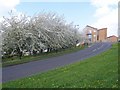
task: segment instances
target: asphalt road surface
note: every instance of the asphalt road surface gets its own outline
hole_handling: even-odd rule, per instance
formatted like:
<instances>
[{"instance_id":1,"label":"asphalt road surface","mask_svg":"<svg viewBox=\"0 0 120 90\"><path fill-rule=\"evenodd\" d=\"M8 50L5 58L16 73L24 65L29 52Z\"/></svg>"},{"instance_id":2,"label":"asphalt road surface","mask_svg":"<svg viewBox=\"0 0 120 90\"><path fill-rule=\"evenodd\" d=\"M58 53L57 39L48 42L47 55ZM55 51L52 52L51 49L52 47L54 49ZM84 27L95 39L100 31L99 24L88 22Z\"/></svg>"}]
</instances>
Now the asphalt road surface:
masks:
<instances>
[{"instance_id":1,"label":"asphalt road surface","mask_svg":"<svg viewBox=\"0 0 120 90\"><path fill-rule=\"evenodd\" d=\"M39 73L47 71L53 69L67 65L75 62L80 61L85 59L96 55L110 48L111 47L111 43L107 42L99 42L101 43L97 43L93 45L92 46L79 51L74 53L68 54L62 56L54 57L48 59L35 61L27 63L17 65L13 66L6 67L2 68L2 81L5 82L12 80L14 80L25 77L33 75Z\"/></svg>"}]
</instances>

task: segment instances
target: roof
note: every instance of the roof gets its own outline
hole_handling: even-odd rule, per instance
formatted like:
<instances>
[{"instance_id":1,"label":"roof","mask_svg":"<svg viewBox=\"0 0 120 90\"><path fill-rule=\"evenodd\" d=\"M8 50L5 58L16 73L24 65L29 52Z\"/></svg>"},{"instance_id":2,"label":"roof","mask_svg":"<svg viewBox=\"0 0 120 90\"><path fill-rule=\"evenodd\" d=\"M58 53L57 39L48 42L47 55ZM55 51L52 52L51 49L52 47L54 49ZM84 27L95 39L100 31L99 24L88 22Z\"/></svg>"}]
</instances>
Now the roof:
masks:
<instances>
[{"instance_id":1,"label":"roof","mask_svg":"<svg viewBox=\"0 0 120 90\"><path fill-rule=\"evenodd\" d=\"M113 35L106 38L116 37L117 39L117 36Z\"/></svg>"},{"instance_id":2,"label":"roof","mask_svg":"<svg viewBox=\"0 0 120 90\"><path fill-rule=\"evenodd\" d=\"M100 28L102 29L98 29L98 31L108 29L106 28Z\"/></svg>"},{"instance_id":3,"label":"roof","mask_svg":"<svg viewBox=\"0 0 120 90\"><path fill-rule=\"evenodd\" d=\"M91 26L87 25L86 27L89 27L97 30L98 29Z\"/></svg>"}]
</instances>

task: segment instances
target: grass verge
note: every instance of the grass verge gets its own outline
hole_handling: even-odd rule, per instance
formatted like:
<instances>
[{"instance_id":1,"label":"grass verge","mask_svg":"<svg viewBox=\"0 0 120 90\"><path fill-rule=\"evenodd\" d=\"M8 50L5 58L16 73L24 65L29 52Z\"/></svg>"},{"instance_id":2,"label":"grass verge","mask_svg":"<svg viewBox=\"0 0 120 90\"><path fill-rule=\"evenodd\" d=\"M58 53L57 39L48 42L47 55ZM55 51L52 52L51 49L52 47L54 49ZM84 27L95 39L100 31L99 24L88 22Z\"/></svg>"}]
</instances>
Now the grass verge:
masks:
<instances>
[{"instance_id":1,"label":"grass verge","mask_svg":"<svg viewBox=\"0 0 120 90\"><path fill-rule=\"evenodd\" d=\"M98 55L87 59L83 61L78 62L68 65L64 67L53 70L39 74L29 77L28 77L21 79L13 81L8 81L10 82L3 83L3 88L117 88L118 86L118 45L116 44L114 44L111 49L102 53Z\"/></svg>"},{"instance_id":2,"label":"grass verge","mask_svg":"<svg viewBox=\"0 0 120 90\"><path fill-rule=\"evenodd\" d=\"M25 56L21 58L23 59L19 59L19 57L11 58L3 59L2 62L2 67L12 66L15 65L29 62L39 60L46 59L52 57L60 56L61 55L68 54L74 52L76 52L83 49L87 47L86 45L84 48L79 46L80 47L74 47L67 49L62 50L56 53L57 52L45 53L42 54L40 55Z\"/></svg>"}]
</instances>

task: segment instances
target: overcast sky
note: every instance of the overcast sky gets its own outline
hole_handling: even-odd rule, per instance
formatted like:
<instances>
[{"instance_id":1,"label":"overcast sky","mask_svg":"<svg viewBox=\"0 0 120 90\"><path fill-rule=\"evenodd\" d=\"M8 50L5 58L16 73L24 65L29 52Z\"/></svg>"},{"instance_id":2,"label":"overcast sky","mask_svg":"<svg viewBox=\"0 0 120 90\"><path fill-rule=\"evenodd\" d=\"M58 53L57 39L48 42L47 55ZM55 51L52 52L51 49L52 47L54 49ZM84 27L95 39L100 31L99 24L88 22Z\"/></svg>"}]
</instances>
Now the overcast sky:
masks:
<instances>
[{"instance_id":1,"label":"overcast sky","mask_svg":"<svg viewBox=\"0 0 120 90\"><path fill-rule=\"evenodd\" d=\"M73 21L75 25L79 25L81 31L86 25L90 25L94 27L99 29L102 28L108 28L108 36L113 35L117 35L118 33L118 1L120 0L0 0L0 21L2 20L2 16L7 16L8 11L13 10L18 14L23 13L24 13L31 16L35 14L36 13L43 11L48 12L54 12L58 14L58 15L62 15L64 16L66 21L68 22L72 22Z\"/></svg>"}]
</instances>

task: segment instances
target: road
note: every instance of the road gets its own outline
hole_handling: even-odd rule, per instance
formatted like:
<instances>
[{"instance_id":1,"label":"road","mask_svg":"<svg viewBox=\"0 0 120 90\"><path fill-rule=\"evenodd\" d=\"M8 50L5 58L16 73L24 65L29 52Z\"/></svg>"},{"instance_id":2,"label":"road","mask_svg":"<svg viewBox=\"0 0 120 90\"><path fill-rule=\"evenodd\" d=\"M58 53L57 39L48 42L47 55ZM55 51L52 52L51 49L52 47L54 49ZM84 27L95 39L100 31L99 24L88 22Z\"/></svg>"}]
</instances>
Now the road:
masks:
<instances>
[{"instance_id":1,"label":"road","mask_svg":"<svg viewBox=\"0 0 120 90\"><path fill-rule=\"evenodd\" d=\"M60 67L70 64L75 62L80 61L85 59L96 55L110 48L111 47L111 43L107 42L99 42L101 43L97 43L93 45L90 47L84 49L74 53L68 54L62 56L54 57L48 59L35 61L27 63L17 65L13 66L6 67L2 68L2 81L5 82L12 80L14 80L25 77L33 75L38 73L45 72L49 70L50 70Z\"/></svg>"}]
</instances>

